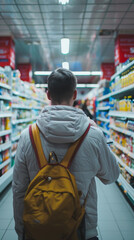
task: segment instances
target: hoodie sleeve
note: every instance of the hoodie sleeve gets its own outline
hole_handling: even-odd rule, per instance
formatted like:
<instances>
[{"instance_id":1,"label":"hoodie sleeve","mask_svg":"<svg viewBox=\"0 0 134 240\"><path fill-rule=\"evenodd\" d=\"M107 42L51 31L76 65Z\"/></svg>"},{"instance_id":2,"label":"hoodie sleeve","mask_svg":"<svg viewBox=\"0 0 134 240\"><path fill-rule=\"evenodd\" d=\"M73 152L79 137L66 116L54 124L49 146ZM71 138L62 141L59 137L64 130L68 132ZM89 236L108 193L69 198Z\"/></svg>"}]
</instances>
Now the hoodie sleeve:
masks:
<instances>
[{"instance_id":1,"label":"hoodie sleeve","mask_svg":"<svg viewBox=\"0 0 134 240\"><path fill-rule=\"evenodd\" d=\"M106 140L102 132L101 133L101 137L99 143L99 165L100 167L98 171L96 176L105 184L109 184L117 180L119 176L120 170L117 162L116 159L109 146L107 145Z\"/></svg>"},{"instance_id":2,"label":"hoodie sleeve","mask_svg":"<svg viewBox=\"0 0 134 240\"><path fill-rule=\"evenodd\" d=\"M18 235L18 239L21 240L23 239L23 218L22 220L23 213L23 202L25 194L26 191L30 181L26 164L25 157L25 142L23 134L20 138L17 149L15 160L15 164L13 174L12 191L13 189L13 206L15 225L15 229Z\"/></svg>"}]
</instances>

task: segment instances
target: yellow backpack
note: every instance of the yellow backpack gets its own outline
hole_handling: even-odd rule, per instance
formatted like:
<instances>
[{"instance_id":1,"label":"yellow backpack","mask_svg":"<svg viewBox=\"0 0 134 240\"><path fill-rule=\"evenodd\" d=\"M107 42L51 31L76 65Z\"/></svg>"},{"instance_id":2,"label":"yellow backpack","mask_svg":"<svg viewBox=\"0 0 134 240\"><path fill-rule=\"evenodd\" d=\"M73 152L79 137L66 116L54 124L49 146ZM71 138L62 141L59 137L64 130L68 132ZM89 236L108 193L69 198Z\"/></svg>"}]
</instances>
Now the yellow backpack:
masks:
<instances>
[{"instance_id":1,"label":"yellow backpack","mask_svg":"<svg viewBox=\"0 0 134 240\"><path fill-rule=\"evenodd\" d=\"M80 195L78 191L74 176L70 172L68 168L73 160L75 154L87 133L90 127L90 124L84 134L75 142L71 145L64 158L60 163L51 163L50 160L57 159L55 153L50 153L49 157L49 161L46 160L41 143L40 135L39 134L39 130L36 124L34 124L29 127L29 131L31 140L38 162L40 169L38 173L29 185L25 195L24 202L24 208L23 217L25 233L26 239L31 240L78 240L77 231L85 212L84 205L82 207L80 204Z\"/></svg>"}]
</instances>

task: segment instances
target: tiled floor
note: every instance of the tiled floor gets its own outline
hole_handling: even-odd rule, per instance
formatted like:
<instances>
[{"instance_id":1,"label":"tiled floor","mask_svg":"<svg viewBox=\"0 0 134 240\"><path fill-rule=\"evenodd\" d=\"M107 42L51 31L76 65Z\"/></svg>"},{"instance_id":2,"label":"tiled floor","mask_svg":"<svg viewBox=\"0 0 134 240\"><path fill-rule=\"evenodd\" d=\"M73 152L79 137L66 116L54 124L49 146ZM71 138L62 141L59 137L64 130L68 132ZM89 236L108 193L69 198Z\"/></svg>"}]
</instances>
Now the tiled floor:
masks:
<instances>
[{"instance_id":1,"label":"tiled floor","mask_svg":"<svg viewBox=\"0 0 134 240\"><path fill-rule=\"evenodd\" d=\"M134 240L134 213L122 194L116 185L117 184L111 184L106 186L102 184L99 180L97 180L98 202L98 224L99 240ZM12 207L12 196L11 185L7 190L5 194L0 199L0 239L5 240L17 240L17 236L14 230L13 210Z\"/></svg>"}]
</instances>

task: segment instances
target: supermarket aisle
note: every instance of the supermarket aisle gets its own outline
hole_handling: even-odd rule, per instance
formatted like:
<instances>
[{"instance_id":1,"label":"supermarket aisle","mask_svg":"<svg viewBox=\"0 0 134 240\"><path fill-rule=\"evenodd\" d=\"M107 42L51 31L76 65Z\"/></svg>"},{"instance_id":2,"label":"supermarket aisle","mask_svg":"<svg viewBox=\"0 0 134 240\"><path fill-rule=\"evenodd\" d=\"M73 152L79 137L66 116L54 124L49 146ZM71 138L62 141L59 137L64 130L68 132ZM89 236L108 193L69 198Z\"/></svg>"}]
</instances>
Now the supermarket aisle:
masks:
<instances>
[{"instance_id":1,"label":"supermarket aisle","mask_svg":"<svg viewBox=\"0 0 134 240\"><path fill-rule=\"evenodd\" d=\"M97 186L99 197L98 201L99 215L99 228L98 226L99 234L99 240L133 240L134 238L134 214L132 210L122 195L122 194L116 185L116 184L107 185L107 186L103 185L98 179L97 182ZM5 195L0 199L0 239L5 240L17 240L17 236L14 230L14 225L12 207L12 195L11 186L10 186L7 191Z\"/></svg>"}]
</instances>

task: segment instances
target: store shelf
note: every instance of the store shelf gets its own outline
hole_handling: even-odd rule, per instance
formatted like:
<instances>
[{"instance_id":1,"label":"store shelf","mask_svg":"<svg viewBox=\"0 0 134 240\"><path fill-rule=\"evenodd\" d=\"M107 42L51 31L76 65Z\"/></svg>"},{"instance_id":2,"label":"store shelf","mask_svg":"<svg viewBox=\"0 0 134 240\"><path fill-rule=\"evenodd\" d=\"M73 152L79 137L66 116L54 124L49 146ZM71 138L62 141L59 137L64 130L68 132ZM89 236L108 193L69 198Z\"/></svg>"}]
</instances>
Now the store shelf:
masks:
<instances>
[{"instance_id":1,"label":"store shelf","mask_svg":"<svg viewBox=\"0 0 134 240\"><path fill-rule=\"evenodd\" d=\"M21 135L16 135L18 136L12 137L12 142L19 140L20 136Z\"/></svg>"},{"instance_id":2,"label":"store shelf","mask_svg":"<svg viewBox=\"0 0 134 240\"><path fill-rule=\"evenodd\" d=\"M131 91L134 90L134 84L132 84L128 86L120 89L111 93L111 97L118 95L118 96L121 95L123 94L121 93L125 93L131 90Z\"/></svg>"},{"instance_id":3,"label":"store shelf","mask_svg":"<svg viewBox=\"0 0 134 240\"><path fill-rule=\"evenodd\" d=\"M11 134L11 130L3 130L5 131L0 131L0 137L3 136L8 135L6 134Z\"/></svg>"},{"instance_id":4,"label":"store shelf","mask_svg":"<svg viewBox=\"0 0 134 240\"><path fill-rule=\"evenodd\" d=\"M43 103L47 103L43 100L38 98L32 97L33 100L38 101Z\"/></svg>"},{"instance_id":5,"label":"store shelf","mask_svg":"<svg viewBox=\"0 0 134 240\"><path fill-rule=\"evenodd\" d=\"M119 96L120 94L121 96L123 92L124 93L134 90L134 84L132 84L128 86L120 89L120 90L115 91L105 95L97 99L97 101L102 101L111 97L118 95Z\"/></svg>"},{"instance_id":6,"label":"store shelf","mask_svg":"<svg viewBox=\"0 0 134 240\"><path fill-rule=\"evenodd\" d=\"M11 142L6 142L8 143L1 144L0 147L0 152L5 150L11 147Z\"/></svg>"},{"instance_id":7,"label":"store shelf","mask_svg":"<svg viewBox=\"0 0 134 240\"><path fill-rule=\"evenodd\" d=\"M13 120L12 123L13 125L21 123L31 122L37 119L38 118L25 118L27 119L23 119Z\"/></svg>"},{"instance_id":8,"label":"store shelf","mask_svg":"<svg viewBox=\"0 0 134 240\"><path fill-rule=\"evenodd\" d=\"M97 106L96 111L106 111L110 109L110 106L105 106L103 107L98 107Z\"/></svg>"},{"instance_id":9,"label":"store shelf","mask_svg":"<svg viewBox=\"0 0 134 240\"><path fill-rule=\"evenodd\" d=\"M117 117L126 117L124 118L134 119L134 112L122 111L109 111L108 115L110 116Z\"/></svg>"},{"instance_id":10,"label":"store shelf","mask_svg":"<svg viewBox=\"0 0 134 240\"><path fill-rule=\"evenodd\" d=\"M9 89L10 91L11 88L12 87L7 84L5 84L0 82L0 87L7 89Z\"/></svg>"},{"instance_id":11,"label":"store shelf","mask_svg":"<svg viewBox=\"0 0 134 240\"><path fill-rule=\"evenodd\" d=\"M4 96L0 95L0 100L11 101L13 99L9 96Z\"/></svg>"},{"instance_id":12,"label":"store shelf","mask_svg":"<svg viewBox=\"0 0 134 240\"><path fill-rule=\"evenodd\" d=\"M111 80L114 79L114 78L122 73L132 66L134 63L134 61L131 62L125 66L124 67L123 66L121 70L117 72L113 75L112 74Z\"/></svg>"},{"instance_id":13,"label":"store shelf","mask_svg":"<svg viewBox=\"0 0 134 240\"><path fill-rule=\"evenodd\" d=\"M114 152L113 153L115 156L118 163L120 163L120 165L124 167L128 173L132 176L134 176L134 169L131 168L126 165Z\"/></svg>"},{"instance_id":14,"label":"store shelf","mask_svg":"<svg viewBox=\"0 0 134 240\"><path fill-rule=\"evenodd\" d=\"M133 202L134 204L134 188L132 188L132 186L126 181L124 177L120 174L120 175L117 181L119 184L119 186L122 186L124 191L124 193L128 194Z\"/></svg>"},{"instance_id":15,"label":"store shelf","mask_svg":"<svg viewBox=\"0 0 134 240\"><path fill-rule=\"evenodd\" d=\"M16 154L16 150L12 152L11 157L14 157Z\"/></svg>"},{"instance_id":16,"label":"store shelf","mask_svg":"<svg viewBox=\"0 0 134 240\"><path fill-rule=\"evenodd\" d=\"M124 147L123 147L118 143L112 139L114 145L123 152L127 154L129 156L134 159L134 153L133 153L129 151Z\"/></svg>"},{"instance_id":17,"label":"store shelf","mask_svg":"<svg viewBox=\"0 0 134 240\"><path fill-rule=\"evenodd\" d=\"M18 96L29 99L31 99L31 97L29 96L16 91L13 91L12 94Z\"/></svg>"},{"instance_id":18,"label":"store shelf","mask_svg":"<svg viewBox=\"0 0 134 240\"><path fill-rule=\"evenodd\" d=\"M4 168L5 166L11 162L11 159L10 158L8 159L2 163L0 165L0 169Z\"/></svg>"},{"instance_id":19,"label":"store shelf","mask_svg":"<svg viewBox=\"0 0 134 240\"><path fill-rule=\"evenodd\" d=\"M109 125L110 128L116 131L120 132L129 136L134 137L134 132L128 130L118 127L117 127L113 125Z\"/></svg>"},{"instance_id":20,"label":"store shelf","mask_svg":"<svg viewBox=\"0 0 134 240\"><path fill-rule=\"evenodd\" d=\"M99 127L102 131L108 135L110 135L110 132L107 130L99 126Z\"/></svg>"},{"instance_id":21,"label":"store shelf","mask_svg":"<svg viewBox=\"0 0 134 240\"><path fill-rule=\"evenodd\" d=\"M12 105L12 108L17 109L24 109L31 110L32 108L31 107L20 105L22 106L18 105Z\"/></svg>"},{"instance_id":22,"label":"store shelf","mask_svg":"<svg viewBox=\"0 0 134 240\"><path fill-rule=\"evenodd\" d=\"M11 117L12 117L12 113L10 112L0 112L0 118Z\"/></svg>"},{"instance_id":23,"label":"store shelf","mask_svg":"<svg viewBox=\"0 0 134 240\"><path fill-rule=\"evenodd\" d=\"M107 94L97 99L97 101L102 101L109 98L111 95L111 93Z\"/></svg>"},{"instance_id":24,"label":"store shelf","mask_svg":"<svg viewBox=\"0 0 134 240\"><path fill-rule=\"evenodd\" d=\"M110 120L105 118L97 117L96 119L103 122L109 123L110 121Z\"/></svg>"},{"instance_id":25,"label":"store shelf","mask_svg":"<svg viewBox=\"0 0 134 240\"><path fill-rule=\"evenodd\" d=\"M38 107L32 107L32 109L39 110L40 110L44 107L40 107L36 106Z\"/></svg>"},{"instance_id":26,"label":"store shelf","mask_svg":"<svg viewBox=\"0 0 134 240\"><path fill-rule=\"evenodd\" d=\"M5 174L0 177L0 193L4 190L7 185L12 181L13 171L13 167L9 169Z\"/></svg>"}]
</instances>

